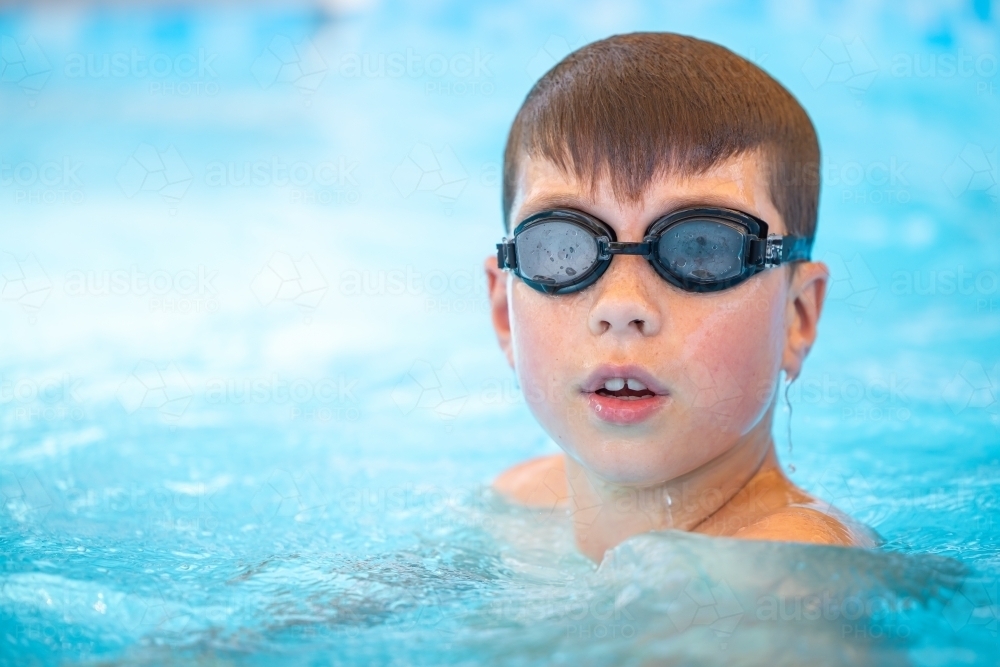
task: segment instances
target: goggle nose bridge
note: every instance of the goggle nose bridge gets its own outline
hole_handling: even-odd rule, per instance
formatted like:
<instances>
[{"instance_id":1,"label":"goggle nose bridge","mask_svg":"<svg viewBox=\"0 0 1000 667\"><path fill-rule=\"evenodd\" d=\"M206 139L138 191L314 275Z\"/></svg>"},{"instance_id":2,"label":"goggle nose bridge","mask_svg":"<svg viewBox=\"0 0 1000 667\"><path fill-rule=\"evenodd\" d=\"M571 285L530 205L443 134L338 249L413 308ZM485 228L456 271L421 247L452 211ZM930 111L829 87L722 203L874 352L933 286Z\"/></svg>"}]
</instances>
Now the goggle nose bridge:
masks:
<instances>
[{"instance_id":1,"label":"goggle nose bridge","mask_svg":"<svg viewBox=\"0 0 1000 667\"><path fill-rule=\"evenodd\" d=\"M601 236L597 238L599 254L597 259L601 261L609 260L612 255L637 255L649 259L652 255L654 242L649 236L643 242L622 242L612 241L608 236Z\"/></svg>"}]
</instances>

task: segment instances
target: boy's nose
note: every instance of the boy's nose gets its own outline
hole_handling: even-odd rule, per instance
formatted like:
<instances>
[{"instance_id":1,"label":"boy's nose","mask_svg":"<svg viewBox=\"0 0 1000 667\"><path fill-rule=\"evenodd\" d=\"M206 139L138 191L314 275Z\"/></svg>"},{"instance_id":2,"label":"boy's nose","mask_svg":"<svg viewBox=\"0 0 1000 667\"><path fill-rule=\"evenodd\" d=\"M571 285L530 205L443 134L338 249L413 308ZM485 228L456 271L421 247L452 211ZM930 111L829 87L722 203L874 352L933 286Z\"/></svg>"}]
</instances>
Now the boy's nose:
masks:
<instances>
[{"instance_id":1,"label":"boy's nose","mask_svg":"<svg viewBox=\"0 0 1000 667\"><path fill-rule=\"evenodd\" d=\"M659 332L661 325L661 313L648 288L648 281L652 279L652 269L643 257L619 255L614 258L604 275L593 286L596 292L589 315L588 325L593 334L631 335L652 336Z\"/></svg>"}]
</instances>

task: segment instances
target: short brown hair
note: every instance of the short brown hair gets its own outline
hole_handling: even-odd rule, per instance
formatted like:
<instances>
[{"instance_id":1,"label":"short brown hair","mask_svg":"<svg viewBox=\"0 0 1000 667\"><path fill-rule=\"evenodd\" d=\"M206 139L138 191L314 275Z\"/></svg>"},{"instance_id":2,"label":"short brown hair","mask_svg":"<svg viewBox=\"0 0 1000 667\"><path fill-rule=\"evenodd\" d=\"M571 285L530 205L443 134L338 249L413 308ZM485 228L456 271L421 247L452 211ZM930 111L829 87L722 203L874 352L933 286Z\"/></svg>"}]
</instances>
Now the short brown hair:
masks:
<instances>
[{"instance_id":1,"label":"short brown hair","mask_svg":"<svg viewBox=\"0 0 1000 667\"><path fill-rule=\"evenodd\" d=\"M754 64L719 45L674 33L631 33L594 42L570 54L550 70L530 90L512 125L504 155L503 192L504 223L508 230L522 156L542 156L594 185L601 174L610 174L615 197L635 203L655 176L672 172L688 174L701 173L720 161L756 150L766 157L771 200L784 219L789 233L814 237L819 194L819 146L814 127L804 109L782 85Z\"/></svg>"}]
</instances>

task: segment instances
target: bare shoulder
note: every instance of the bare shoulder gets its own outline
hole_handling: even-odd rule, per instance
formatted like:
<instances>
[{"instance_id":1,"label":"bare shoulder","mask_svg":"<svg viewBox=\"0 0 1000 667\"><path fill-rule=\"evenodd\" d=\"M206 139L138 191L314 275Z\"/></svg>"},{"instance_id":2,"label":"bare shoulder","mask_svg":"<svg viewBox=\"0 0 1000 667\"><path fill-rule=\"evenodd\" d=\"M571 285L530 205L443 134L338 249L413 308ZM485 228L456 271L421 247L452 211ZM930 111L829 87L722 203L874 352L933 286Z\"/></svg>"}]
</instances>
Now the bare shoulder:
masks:
<instances>
[{"instance_id":1,"label":"bare shoulder","mask_svg":"<svg viewBox=\"0 0 1000 667\"><path fill-rule=\"evenodd\" d=\"M875 547L875 540L870 530L825 503L813 502L814 503L789 505L773 511L736 532L733 537L744 539L796 542L842 546Z\"/></svg>"},{"instance_id":2,"label":"bare shoulder","mask_svg":"<svg viewBox=\"0 0 1000 667\"><path fill-rule=\"evenodd\" d=\"M567 487L564 455L558 454L531 459L513 466L502 473L496 478L493 484L494 489L509 500L516 503L536 507L549 507L565 504L567 500Z\"/></svg>"}]
</instances>

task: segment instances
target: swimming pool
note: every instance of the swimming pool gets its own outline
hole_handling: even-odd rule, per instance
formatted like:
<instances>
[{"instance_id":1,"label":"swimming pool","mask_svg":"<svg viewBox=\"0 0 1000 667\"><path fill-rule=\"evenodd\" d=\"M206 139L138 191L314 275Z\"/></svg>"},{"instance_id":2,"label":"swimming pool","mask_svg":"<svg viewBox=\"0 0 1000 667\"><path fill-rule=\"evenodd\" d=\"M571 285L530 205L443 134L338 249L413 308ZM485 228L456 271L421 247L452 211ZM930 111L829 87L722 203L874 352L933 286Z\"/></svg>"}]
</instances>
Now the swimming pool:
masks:
<instances>
[{"instance_id":1,"label":"swimming pool","mask_svg":"<svg viewBox=\"0 0 1000 667\"><path fill-rule=\"evenodd\" d=\"M0 664L552 664L802 664L996 664L1000 607L1000 270L998 17L988 3L935 7L722 4L658 9L622 3L542 8L522 3L417 7L394 3L315 8L5 11L0 17L4 65L0 173L3 346L0 369ZM481 263L500 236L499 159L507 125L534 79L569 50L604 35L637 29L675 30L718 41L761 64L794 92L814 118L824 151L824 186L816 253L834 272L820 340L774 429L781 457L796 482L877 529L885 543L873 552L795 545L743 543L672 532L632 538L596 567L574 550L568 516L509 507L487 485L504 466L555 449L530 417L489 331Z\"/></svg>"}]
</instances>

